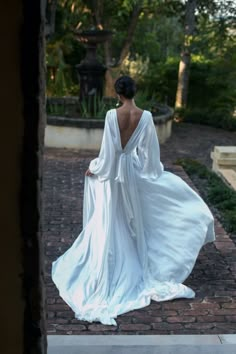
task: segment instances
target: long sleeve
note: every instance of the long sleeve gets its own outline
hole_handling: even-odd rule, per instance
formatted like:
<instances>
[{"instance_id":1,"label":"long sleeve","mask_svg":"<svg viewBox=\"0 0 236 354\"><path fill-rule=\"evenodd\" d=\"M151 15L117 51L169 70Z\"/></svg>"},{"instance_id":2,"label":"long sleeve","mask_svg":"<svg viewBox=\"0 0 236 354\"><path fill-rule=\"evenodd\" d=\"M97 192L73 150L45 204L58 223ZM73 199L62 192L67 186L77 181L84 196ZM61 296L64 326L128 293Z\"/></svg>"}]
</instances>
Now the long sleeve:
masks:
<instances>
[{"instance_id":1,"label":"long sleeve","mask_svg":"<svg viewBox=\"0 0 236 354\"><path fill-rule=\"evenodd\" d=\"M106 115L105 122L104 130L101 147L100 149L99 156L91 161L89 167L90 171L94 174L97 175L99 180L101 181L109 179L112 175L114 170L115 154L115 149L114 142L112 138L112 135L109 122L110 115L110 111L108 111Z\"/></svg>"},{"instance_id":2,"label":"long sleeve","mask_svg":"<svg viewBox=\"0 0 236 354\"><path fill-rule=\"evenodd\" d=\"M140 138L138 146L138 155L140 166L140 172L143 178L154 178L159 177L162 173L164 169L163 165L160 160L160 148L158 139L155 127L151 113L150 114L150 118L147 125L145 130Z\"/></svg>"}]
</instances>

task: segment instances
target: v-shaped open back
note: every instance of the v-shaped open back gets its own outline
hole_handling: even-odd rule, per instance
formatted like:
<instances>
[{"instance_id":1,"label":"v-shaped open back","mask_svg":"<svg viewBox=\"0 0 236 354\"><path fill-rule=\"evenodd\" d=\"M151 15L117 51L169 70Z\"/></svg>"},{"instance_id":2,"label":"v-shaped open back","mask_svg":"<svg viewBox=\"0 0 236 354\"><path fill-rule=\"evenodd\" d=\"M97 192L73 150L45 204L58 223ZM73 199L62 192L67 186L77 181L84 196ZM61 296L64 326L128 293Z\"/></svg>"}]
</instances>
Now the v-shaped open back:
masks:
<instances>
[{"instance_id":1,"label":"v-shaped open back","mask_svg":"<svg viewBox=\"0 0 236 354\"><path fill-rule=\"evenodd\" d=\"M121 134L118 118L117 109L115 109L115 118L117 126L117 128L119 136L119 140L121 149L124 150L129 143L132 138L137 130L138 130L140 123L144 115L145 110L143 110L138 122L138 123L133 131L130 135L125 145L123 147L122 143Z\"/></svg>"}]
</instances>

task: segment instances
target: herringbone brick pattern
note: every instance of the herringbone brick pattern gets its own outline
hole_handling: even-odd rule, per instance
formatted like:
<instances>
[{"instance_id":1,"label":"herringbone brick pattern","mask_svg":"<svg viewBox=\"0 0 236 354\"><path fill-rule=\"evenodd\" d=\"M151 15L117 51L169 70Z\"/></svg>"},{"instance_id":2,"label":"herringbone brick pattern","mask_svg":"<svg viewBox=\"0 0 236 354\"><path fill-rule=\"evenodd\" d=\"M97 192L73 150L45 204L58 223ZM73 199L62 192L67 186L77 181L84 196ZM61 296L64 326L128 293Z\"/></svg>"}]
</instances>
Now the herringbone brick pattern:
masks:
<instances>
[{"instance_id":1,"label":"herringbone brick pattern","mask_svg":"<svg viewBox=\"0 0 236 354\"><path fill-rule=\"evenodd\" d=\"M196 298L189 300L184 299L161 303L153 303L148 307L119 316L117 320L118 326L107 326L97 323L92 324L74 319L73 313L59 296L57 290L51 280L50 274L51 270L51 262L68 249L81 230L84 173L93 154L79 154L74 151L48 149L45 153L44 168L44 219L43 230L45 241L45 258L48 328L48 334L203 334L236 333L236 247L234 243L226 233L221 224L216 219L216 229L217 239L215 243L206 245L201 252L191 275L185 282L196 291ZM168 148L164 149L164 163L166 168L180 176L194 188L193 184L181 167L171 163L171 157L168 153Z\"/></svg>"}]
</instances>

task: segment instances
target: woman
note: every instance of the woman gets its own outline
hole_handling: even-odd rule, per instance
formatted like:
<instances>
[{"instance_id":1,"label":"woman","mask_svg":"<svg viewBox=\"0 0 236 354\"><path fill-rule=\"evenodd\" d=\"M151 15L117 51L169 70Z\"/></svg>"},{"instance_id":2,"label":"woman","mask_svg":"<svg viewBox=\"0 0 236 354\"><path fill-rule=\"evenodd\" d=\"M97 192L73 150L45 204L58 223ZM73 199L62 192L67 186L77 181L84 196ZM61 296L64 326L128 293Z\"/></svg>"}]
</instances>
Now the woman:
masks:
<instances>
[{"instance_id":1,"label":"woman","mask_svg":"<svg viewBox=\"0 0 236 354\"><path fill-rule=\"evenodd\" d=\"M188 186L180 177L164 170L160 157L159 144L151 113L147 111L143 111L135 105L134 98L136 90L134 81L129 76L123 76L116 81L115 88L122 106L107 112L103 138L99 156L91 162L85 178L83 220L83 230L68 251L55 261L52 268L52 278L59 290L61 296L73 310L77 319L91 321L99 321L104 324L115 325L117 315L149 305L151 300L163 301L179 298L192 298L195 294L190 288L182 284L192 270L201 247L206 243L215 240L213 216L207 206L197 193Z\"/></svg>"}]
</instances>

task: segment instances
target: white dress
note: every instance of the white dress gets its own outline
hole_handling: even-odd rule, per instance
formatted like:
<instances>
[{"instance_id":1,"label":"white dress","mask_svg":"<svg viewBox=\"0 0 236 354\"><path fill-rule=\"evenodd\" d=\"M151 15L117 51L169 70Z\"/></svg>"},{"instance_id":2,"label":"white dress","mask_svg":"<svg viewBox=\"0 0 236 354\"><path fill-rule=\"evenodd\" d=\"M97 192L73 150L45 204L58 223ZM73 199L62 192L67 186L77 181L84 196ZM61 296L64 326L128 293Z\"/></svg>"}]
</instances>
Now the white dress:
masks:
<instances>
[{"instance_id":1,"label":"white dress","mask_svg":"<svg viewBox=\"0 0 236 354\"><path fill-rule=\"evenodd\" d=\"M149 305L151 300L163 301L179 298L191 298L195 295L192 289L182 284L192 270L201 247L206 243L215 240L214 219L208 207L198 194L179 177L172 173L165 171L160 160L159 144L151 113L144 111L138 125L124 149L122 149L116 109L107 112L101 149L98 158L92 160L89 167L95 176L85 178L83 220L83 229L71 247L52 264L52 278L65 302L72 308L78 320L97 321L109 325L116 325L115 317L120 314Z\"/></svg>"}]
</instances>

